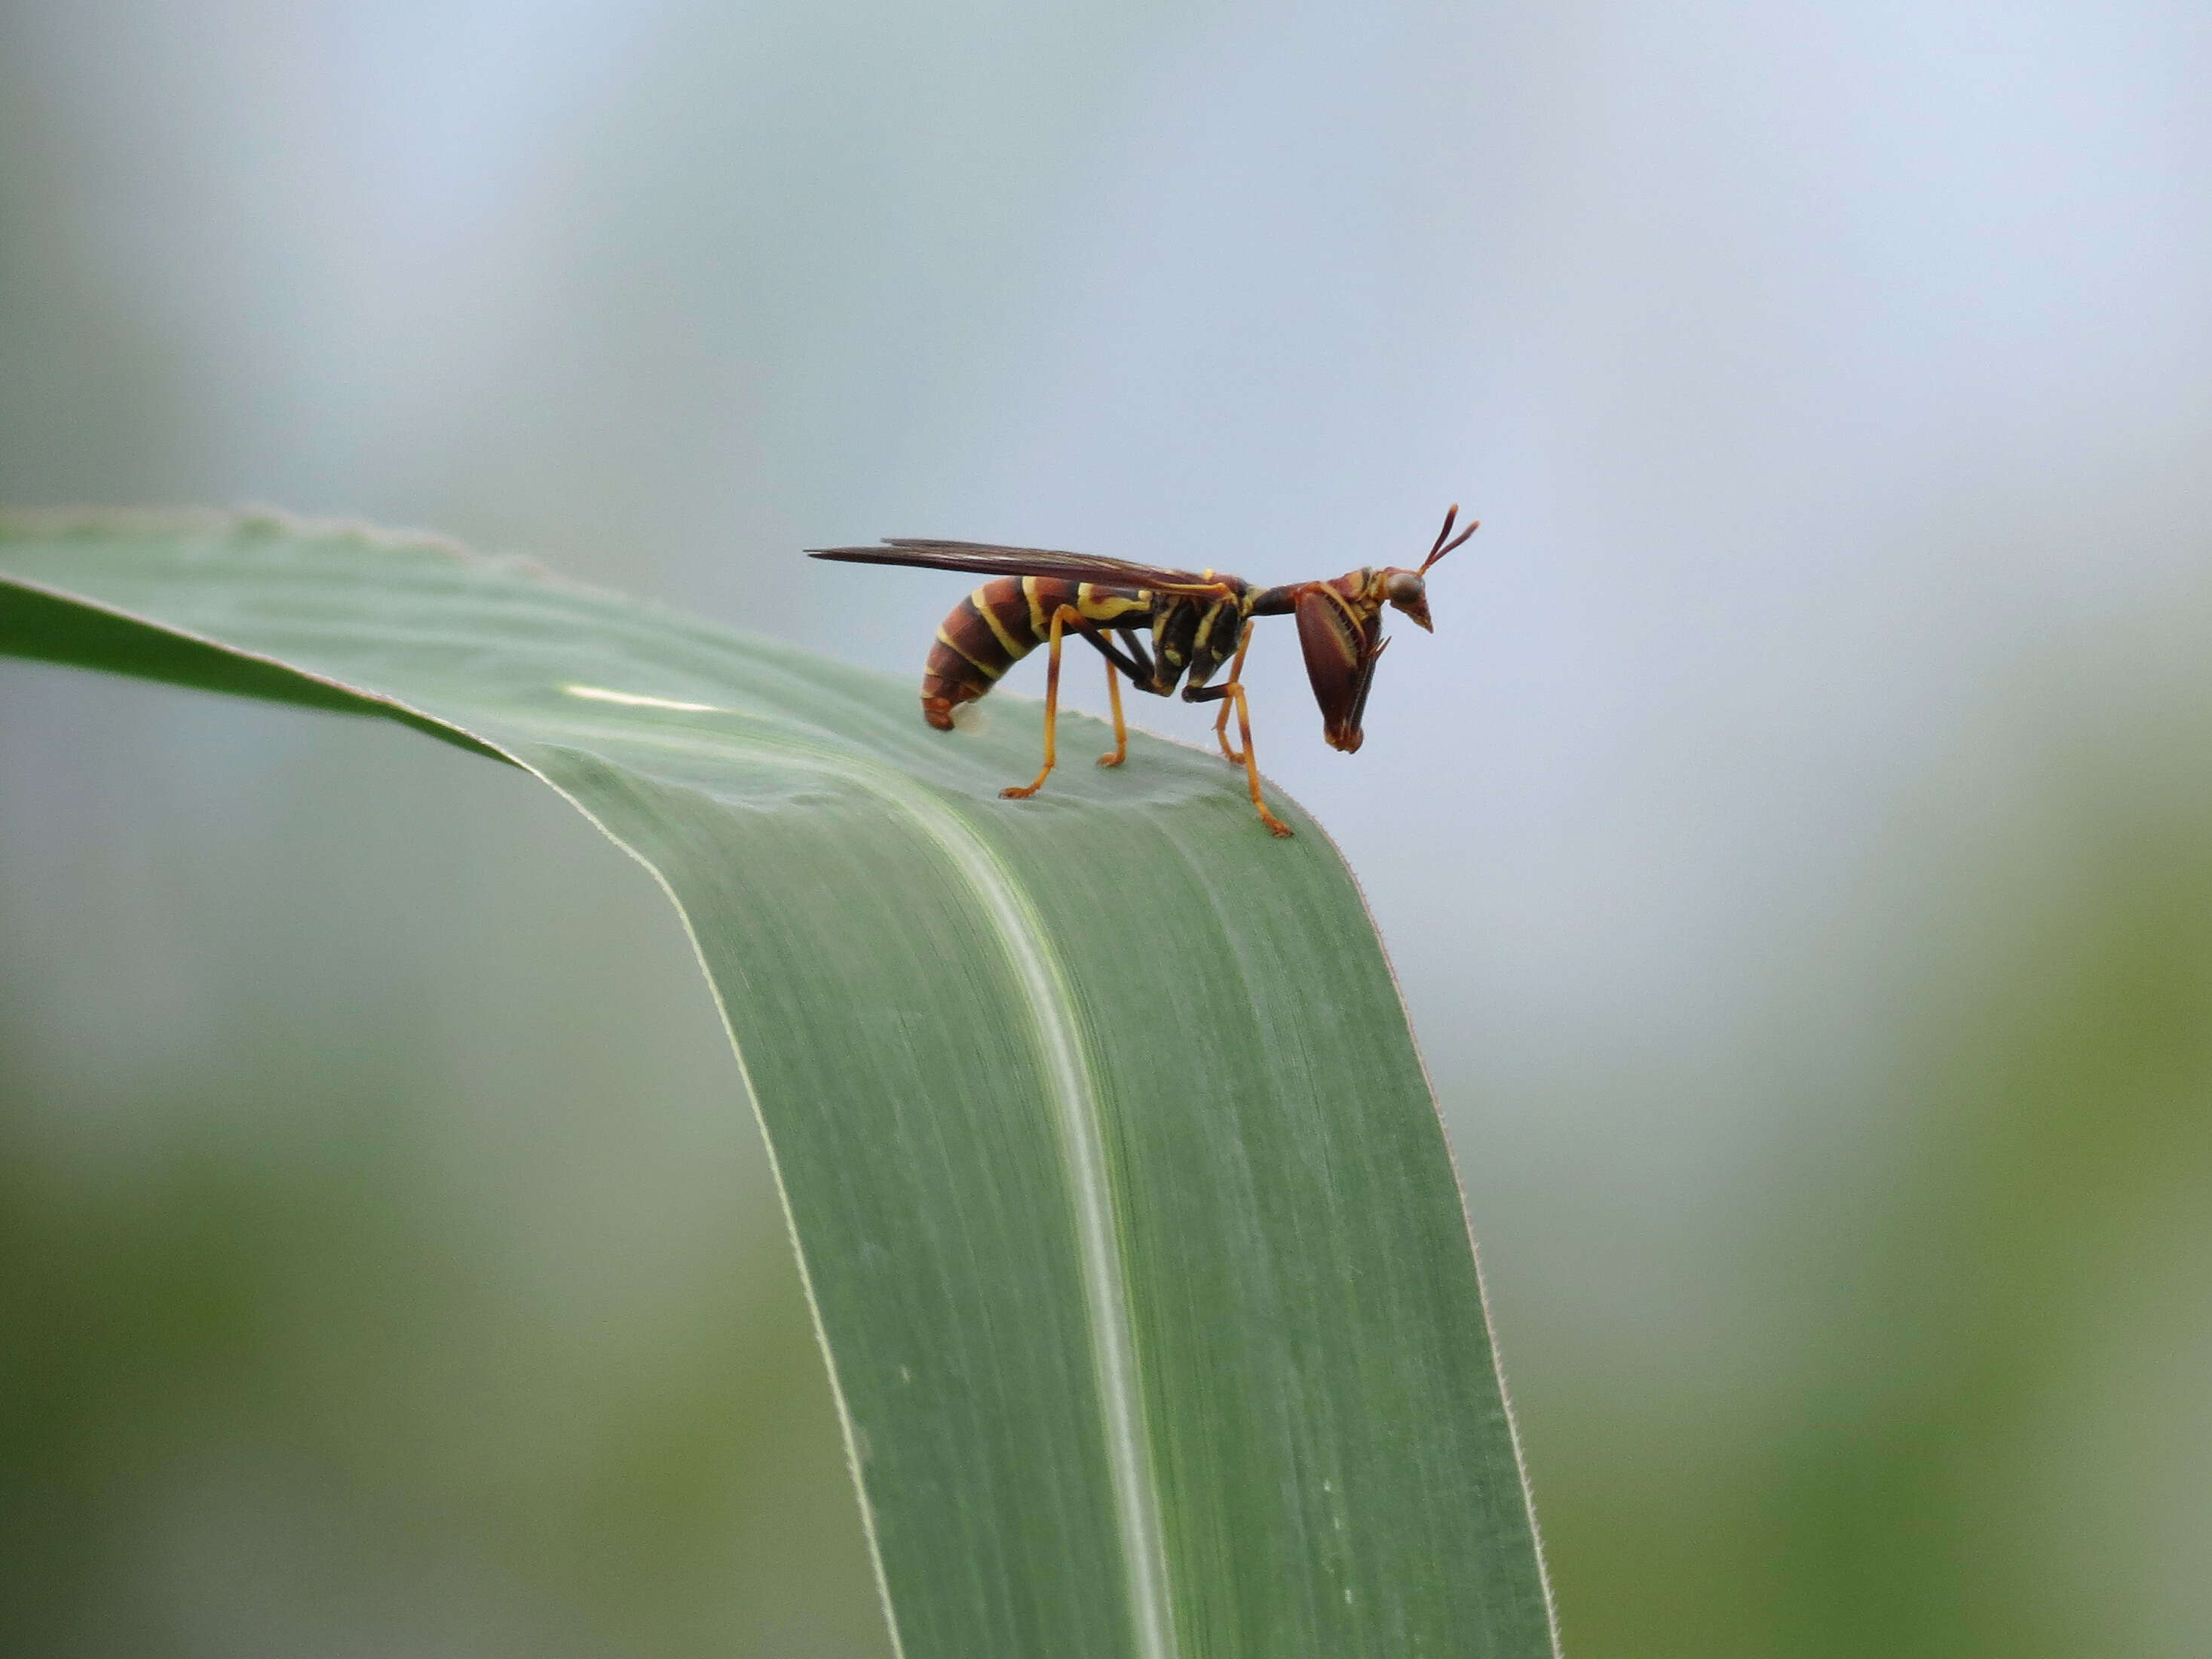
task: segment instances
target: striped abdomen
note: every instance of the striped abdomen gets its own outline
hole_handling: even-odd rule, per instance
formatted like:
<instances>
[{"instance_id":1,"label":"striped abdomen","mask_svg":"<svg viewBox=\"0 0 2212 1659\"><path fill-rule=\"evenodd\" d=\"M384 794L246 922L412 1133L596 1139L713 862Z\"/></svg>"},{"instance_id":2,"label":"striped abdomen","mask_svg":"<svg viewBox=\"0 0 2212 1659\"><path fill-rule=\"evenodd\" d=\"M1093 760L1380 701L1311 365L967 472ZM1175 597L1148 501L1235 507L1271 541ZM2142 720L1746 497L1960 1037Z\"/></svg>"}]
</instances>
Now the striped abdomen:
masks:
<instances>
[{"instance_id":1,"label":"striped abdomen","mask_svg":"<svg viewBox=\"0 0 2212 1659\"><path fill-rule=\"evenodd\" d=\"M1148 624L1152 608L1148 592L1032 576L1000 578L983 584L961 602L939 626L925 667L921 695L925 720L937 729L951 729L954 708L984 696L1012 665L1048 640L1052 617L1060 605L1069 605L1103 628L1125 629Z\"/></svg>"}]
</instances>

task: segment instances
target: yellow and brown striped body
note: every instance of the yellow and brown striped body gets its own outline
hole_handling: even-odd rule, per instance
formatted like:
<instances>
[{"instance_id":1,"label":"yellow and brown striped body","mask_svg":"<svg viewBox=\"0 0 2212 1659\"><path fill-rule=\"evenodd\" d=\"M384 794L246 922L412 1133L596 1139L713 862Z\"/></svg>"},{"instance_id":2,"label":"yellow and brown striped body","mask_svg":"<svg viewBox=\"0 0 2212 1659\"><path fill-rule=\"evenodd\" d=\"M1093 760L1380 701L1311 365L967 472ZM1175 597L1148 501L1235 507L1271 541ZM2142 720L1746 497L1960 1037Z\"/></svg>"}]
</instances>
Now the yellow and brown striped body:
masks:
<instances>
[{"instance_id":1,"label":"yellow and brown striped body","mask_svg":"<svg viewBox=\"0 0 2212 1659\"><path fill-rule=\"evenodd\" d=\"M951 730L954 708L985 696L1013 665L1049 639L1052 617L1061 605L1071 606L1103 629L1124 630L1150 626L1153 607L1149 592L1072 581L1053 576L1004 577L984 583L957 605L939 627L925 666L921 690L922 714L930 726Z\"/></svg>"}]
</instances>

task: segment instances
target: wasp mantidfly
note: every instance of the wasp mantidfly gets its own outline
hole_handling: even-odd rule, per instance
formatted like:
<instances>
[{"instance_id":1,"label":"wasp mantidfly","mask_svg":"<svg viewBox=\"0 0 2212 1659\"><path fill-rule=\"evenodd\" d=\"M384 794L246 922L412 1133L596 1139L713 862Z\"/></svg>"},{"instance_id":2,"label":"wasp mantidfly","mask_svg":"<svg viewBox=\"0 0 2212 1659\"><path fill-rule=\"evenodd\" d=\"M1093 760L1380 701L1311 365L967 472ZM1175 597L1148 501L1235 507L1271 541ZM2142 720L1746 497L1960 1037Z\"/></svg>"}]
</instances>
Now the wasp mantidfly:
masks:
<instances>
[{"instance_id":1,"label":"wasp mantidfly","mask_svg":"<svg viewBox=\"0 0 2212 1659\"><path fill-rule=\"evenodd\" d=\"M1042 769L1032 781L1001 791L1008 799L1034 796L1055 766L1057 703L1063 634L1072 629L1091 642L1105 658L1116 746L1098 764L1115 767L1126 759L1127 741L1118 681L1124 675L1140 690L1167 697L1182 683L1185 702L1222 703L1213 730L1224 757L1245 769L1251 799L1262 822L1278 837L1292 833L1265 805L1253 749L1248 701L1241 676L1255 617L1293 614L1310 684L1322 714L1325 741L1340 751L1356 751L1363 741L1362 720L1375 670L1386 645L1380 617L1386 604L1430 631L1425 580L1428 569L1474 533L1475 522L1454 537L1455 504L1419 568L1362 567L1339 578L1261 587L1223 572L1184 570L1060 550L921 538L888 538L879 545L809 550L812 556L834 561L955 569L994 576L959 603L939 627L924 670L921 697L925 721L941 731L953 729L956 711L986 695L1011 666L1041 644L1049 647ZM1231 748L1225 732L1231 712L1237 716L1241 748ZM1230 673L1219 686L1207 684L1225 662ZM1150 649L1135 635L1149 632Z\"/></svg>"}]
</instances>

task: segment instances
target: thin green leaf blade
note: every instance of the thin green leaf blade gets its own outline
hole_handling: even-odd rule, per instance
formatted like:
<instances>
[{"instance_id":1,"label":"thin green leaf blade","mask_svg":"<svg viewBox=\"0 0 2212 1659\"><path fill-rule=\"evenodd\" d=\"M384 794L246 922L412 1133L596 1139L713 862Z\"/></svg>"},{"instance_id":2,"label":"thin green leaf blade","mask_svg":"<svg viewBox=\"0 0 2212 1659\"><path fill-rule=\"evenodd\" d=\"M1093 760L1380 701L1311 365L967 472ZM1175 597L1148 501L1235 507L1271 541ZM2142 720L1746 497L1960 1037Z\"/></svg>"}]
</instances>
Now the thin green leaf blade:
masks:
<instances>
[{"instance_id":1,"label":"thin green leaf blade","mask_svg":"<svg viewBox=\"0 0 2212 1659\"><path fill-rule=\"evenodd\" d=\"M1554 1650L1541 1568L1449 1157L1388 968L1353 884L1325 836L1287 802L1297 840L1269 838L1218 759L1137 734L1121 772L1066 764L1036 801L1000 802L996 787L1034 767L1035 725L1015 714L981 737L927 731L908 685L448 546L273 516L0 521L0 651L398 720L535 771L652 870L682 911L721 1005L770 1145L836 1381L895 1632L906 1655L1543 1655ZM1072 757L1103 732L1071 719L1061 734Z\"/></svg>"}]
</instances>

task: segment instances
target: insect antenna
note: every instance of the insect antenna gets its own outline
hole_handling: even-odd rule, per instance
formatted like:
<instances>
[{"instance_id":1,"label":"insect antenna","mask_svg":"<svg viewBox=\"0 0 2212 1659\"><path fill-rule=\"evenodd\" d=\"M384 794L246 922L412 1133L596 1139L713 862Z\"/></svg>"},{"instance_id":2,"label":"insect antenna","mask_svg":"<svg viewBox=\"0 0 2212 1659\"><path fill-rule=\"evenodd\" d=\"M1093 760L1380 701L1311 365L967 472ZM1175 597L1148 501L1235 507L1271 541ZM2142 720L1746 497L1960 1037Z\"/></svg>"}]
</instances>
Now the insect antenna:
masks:
<instances>
[{"instance_id":1,"label":"insect antenna","mask_svg":"<svg viewBox=\"0 0 2212 1659\"><path fill-rule=\"evenodd\" d=\"M1423 574L1443 557L1466 542L1480 526L1480 521L1472 521L1463 532L1449 541L1459 507L1455 502L1448 510L1442 526L1430 553L1416 574Z\"/></svg>"}]
</instances>

